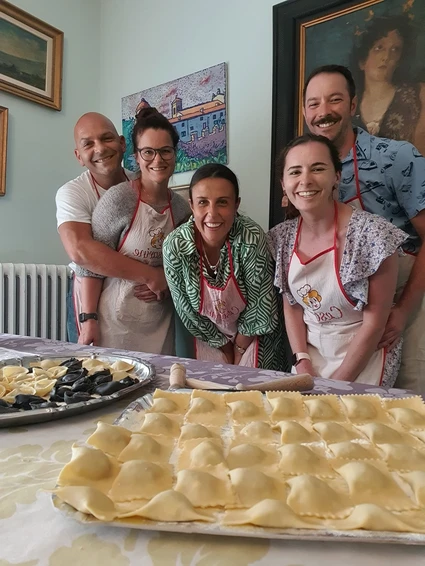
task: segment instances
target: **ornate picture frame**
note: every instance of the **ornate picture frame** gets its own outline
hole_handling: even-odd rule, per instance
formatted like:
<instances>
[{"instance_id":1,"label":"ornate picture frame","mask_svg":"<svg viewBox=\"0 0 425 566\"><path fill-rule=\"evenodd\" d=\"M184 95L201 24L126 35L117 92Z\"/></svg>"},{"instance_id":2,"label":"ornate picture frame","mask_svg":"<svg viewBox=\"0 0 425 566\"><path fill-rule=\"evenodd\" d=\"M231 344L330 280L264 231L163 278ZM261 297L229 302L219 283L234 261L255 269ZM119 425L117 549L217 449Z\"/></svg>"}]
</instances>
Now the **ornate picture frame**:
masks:
<instances>
[{"instance_id":1,"label":"ornate picture frame","mask_svg":"<svg viewBox=\"0 0 425 566\"><path fill-rule=\"evenodd\" d=\"M5 1L0 1L0 89L7 92L59 111L62 103L63 32L38 19L30 14Z\"/></svg>"},{"instance_id":2,"label":"ornate picture frame","mask_svg":"<svg viewBox=\"0 0 425 566\"><path fill-rule=\"evenodd\" d=\"M425 66L422 61L425 48L425 14L422 3L411 0L320 0L288 0L273 7L273 27L274 39L271 179L269 224L273 226L285 219L282 207L282 190L276 168L279 153L291 139L305 131L302 110L303 102L302 97L305 80L313 69L328 64L339 64L349 67L355 79L359 101L353 122L376 135L411 141L424 153L421 143L425 145L425 104L420 101L425 99ZM361 106L363 89L367 79L366 65L372 50L384 38L388 36L390 30L395 30L399 37L400 58L386 79L388 84L396 93L379 123L366 118L368 107L365 100ZM372 125L377 129L371 132Z\"/></svg>"},{"instance_id":3,"label":"ornate picture frame","mask_svg":"<svg viewBox=\"0 0 425 566\"><path fill-rule=\"evenodd\" d=\"M8 108L0 106L0 196L4 196L6 192L6 174L7 152L7 144L8 122Z\"/></svg>"}]
</instances>

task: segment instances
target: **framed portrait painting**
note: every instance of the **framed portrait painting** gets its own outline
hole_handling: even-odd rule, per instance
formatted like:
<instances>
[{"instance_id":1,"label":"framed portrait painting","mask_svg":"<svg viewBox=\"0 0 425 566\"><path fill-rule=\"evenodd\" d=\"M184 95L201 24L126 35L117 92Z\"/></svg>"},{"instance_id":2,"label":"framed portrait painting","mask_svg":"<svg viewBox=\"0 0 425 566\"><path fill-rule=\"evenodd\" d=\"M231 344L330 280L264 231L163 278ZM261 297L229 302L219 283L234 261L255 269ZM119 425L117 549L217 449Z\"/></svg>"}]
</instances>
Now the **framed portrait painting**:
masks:
<instances>
[{"instance_id":1,"label":"framed portrait painting","mask_svg":"<svg viewBox=\"0 0 425 566\"><path fill-rule=\"evenodd\" d=\"M352 125L362 127L374 135L410 141L425 154L425 65L423 57L425 50L425 11L421 0L348 0L289 0L275 6L273 15L274 37L272 150L270 209L270 227L283 220L282 191L276 168L278 156L283 147L294 137L305 132L303 113L303 87L308 76L314 69L323 65L336 64L347 66L351 70L356 84L357 96L357 106Z\"/></svg>"},{"instance_id":2,"label":"framed portrait painting","mask_svg":"<svg viewBox=\"0 0 425 566\"><path fill-rule=\"evenodd\" d=\"M38 19L26 12L5 1L0 1L0 89L56 110L61 110L62 70L63 42L63 32Z\"/></svg>"},{"instance_id":3,"label":"framed portrait painting","mask_svg":"<svg viewBox=\"0 0 425 566\"><path fill-rule=\"evenodd\" d=\"M0 106L0 196L4 196L6 192L6 170L7 148L8 117L8 109L4 107Z\"/></svg>"}]
</instances>

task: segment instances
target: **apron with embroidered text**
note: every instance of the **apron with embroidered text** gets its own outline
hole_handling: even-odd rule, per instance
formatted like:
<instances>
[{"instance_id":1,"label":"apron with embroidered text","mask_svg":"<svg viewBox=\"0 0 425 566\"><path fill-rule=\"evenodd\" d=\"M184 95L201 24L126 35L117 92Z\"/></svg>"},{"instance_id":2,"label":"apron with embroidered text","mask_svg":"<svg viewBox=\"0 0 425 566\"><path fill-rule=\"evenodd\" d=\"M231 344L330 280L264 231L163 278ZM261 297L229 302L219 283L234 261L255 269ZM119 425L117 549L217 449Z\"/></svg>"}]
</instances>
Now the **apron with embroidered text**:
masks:
<instances>
[{"instance_id":1,"label":"apron with embroidered text","mask_svg":"<svg viewBox=\"0 0 425 566\"><path fill-rule=\"evenodd\" d=\"M354 305L345 292L342 285L339 274L336 233L337 223L337 210L336 208L333 247L322 252L306 262L302 262L297 253L297 249L302 220L300 219L293 251L290 262L288 276L288 282L291 293L297 302L304 310L304 319L307 329L307 346L313 367L319 376L329 379L340 366L344 359L350 344L362 325L363 317L361 312L353 309ZM354 381L378 386L382 381L386 356L384 348L373 353L367 365Z\"/></svg>"},{"instance_id":2,"label":"apron with embroidered text","mask_svg":"<svg viewBox=\"0 0 425 566\"><path fill-rule=\"evenodd\" d=\"M134 295L135 282L116 278L106 278L104 284L98 307L100 335L100 346L153 353L171 355L175 354L174 307L170 296L161 301L147 302L137 299ZM174 221L170 202L160 213L139 198L130 226L117 251L131 258L155 267L163 266L162 246L165 238L174 228ZM130 182L134 189L139 189L137 182Z\"/></svg>"},{"instance_id":3,"label":"apron with embroidered text","mask_svg":"<svg viewBox=\"0 0 425 566\"><path fill-rule=\"evenodd\" d=\"M246 306L246 302L240 290L234 275L233 262L230 244L226 241L230 266L230 273L228 278L222 287L216 287L210 284L206 279L203 272L203 265L202 254L200 254L201 294L201 298L199 310L200 314L209 318L228 339L233 342L238 332L237 323L239 316ZM207 343L199 339L195 339L196 358L205 361L214 361L223 363L227 363L224 353L219 349L210 347ZM258 339L256 336L242 356L239 365L249 367L258 367Z\"/></svg>"}]
</instances>

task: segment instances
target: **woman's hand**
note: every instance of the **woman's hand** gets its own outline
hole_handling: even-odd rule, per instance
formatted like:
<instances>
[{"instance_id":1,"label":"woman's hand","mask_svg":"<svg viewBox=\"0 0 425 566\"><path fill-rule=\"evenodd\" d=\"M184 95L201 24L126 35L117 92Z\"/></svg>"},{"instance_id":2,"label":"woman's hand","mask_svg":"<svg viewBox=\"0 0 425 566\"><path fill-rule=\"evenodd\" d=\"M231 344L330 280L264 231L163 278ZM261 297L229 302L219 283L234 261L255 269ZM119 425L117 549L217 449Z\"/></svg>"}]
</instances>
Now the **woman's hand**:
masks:
<instances>
[{"instance_id":1,"label":"woman's hand","mask_svg":"<svg viewBox=\"0 0 425 566\"><path fill-rule=\"evenodd\" d=\"M134 287L134 296L138 299L148 303L151 302L155 302L159 300L163 300L164 298L168 297L169 293L168 289L164 292L160 292L159 296L152 291L146 284L141 284Z\"/></svg>"},{"instance_id":2,"label":"woman's hand","mask_svg":"<svg viewBox=\"0 0 425 566\"><path fill-rule=\"evenodd\" d=\"M80 334L78 339L78 343L84 345L88 345L92 344L95 346L99 345L100 334L98 320L90 319L81 324Z\"/></svg>"},{"instance_id":3,"label":"woman's hand","mask_svg":"<svg viewBox=\"0 0 425 566\"><path fill-rule=\"evenodd\" d=\"M152 273L149 279L146 284L149 289L157 296L157 300L162 300L165 296L165 292L168 292L168 285L165 276L163 267L151 267Z\"/></svg>"},{"instance_id":4,"label":"woman's hand","mask_svg":"<svg viewBox=\"0 0 425 566\"><path fill-rule=\"evenodd\" d=\"M406 312L396 306L391 309L384 333L379 344L377 348L387 348L388 351L392 350L400 339L401 338L407 323L407 319Z\"/></svg>"},{"instance_id":5,"label":"woman's hand","mask_svg":"<svg viewBox=\"0 0 425 566\"><path fill-rule=\"evenodd\" d=\"M235 363L234 358L234 348L233 344L230 340L229 342L220 348L220 349L223 353L226 359L226 363L230 364L234 364Z\"/></svg>"},{"instance_id":6,"label":"woman's hand","mask_svg":"<svg viewBox=\"0 0 425 566\"><path fill-rule=\"evenodd\" d=\"M302 359L295 367L296 373L298 374L302 374L306 373L309 374L314 377L318 377L318 375L315 371L310 360L306 359Z\"/></svg>"}]
</instances>

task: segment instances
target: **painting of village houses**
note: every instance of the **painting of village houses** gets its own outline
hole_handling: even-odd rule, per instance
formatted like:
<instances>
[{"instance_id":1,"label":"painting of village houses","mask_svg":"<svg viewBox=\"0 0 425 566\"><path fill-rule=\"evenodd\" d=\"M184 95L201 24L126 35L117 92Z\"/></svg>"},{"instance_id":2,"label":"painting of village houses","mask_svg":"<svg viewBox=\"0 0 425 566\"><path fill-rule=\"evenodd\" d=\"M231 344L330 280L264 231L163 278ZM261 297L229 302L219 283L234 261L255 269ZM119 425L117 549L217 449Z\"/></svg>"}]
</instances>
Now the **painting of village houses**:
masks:
<instances>
[{"instance_id":1,"label":"painting of village houses","mask_svg":"<svg viewBox=\"0 0 425 566\"><path fill-rule=\"evenodd\" d=\"M138 171L138 166L134 158L131 136L136 114L144 106L156 107L175 127L180 137L177 153L175 173L192 171L207 163L215 162L227 164L226 105L226 63L217 65L158 86L153 87L122 98L122 118L123 134L126 140L127 148L124 158L124 165L128 170Z\"/></svg>"}]
</instances>

